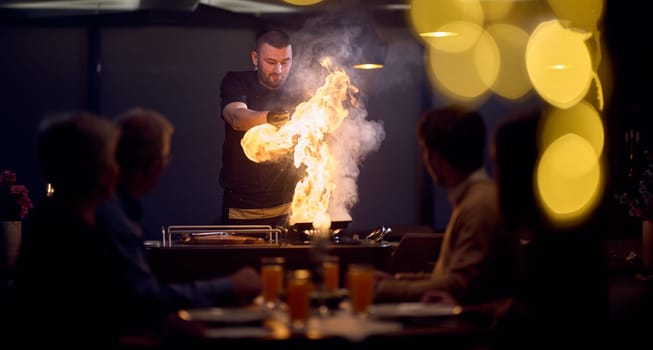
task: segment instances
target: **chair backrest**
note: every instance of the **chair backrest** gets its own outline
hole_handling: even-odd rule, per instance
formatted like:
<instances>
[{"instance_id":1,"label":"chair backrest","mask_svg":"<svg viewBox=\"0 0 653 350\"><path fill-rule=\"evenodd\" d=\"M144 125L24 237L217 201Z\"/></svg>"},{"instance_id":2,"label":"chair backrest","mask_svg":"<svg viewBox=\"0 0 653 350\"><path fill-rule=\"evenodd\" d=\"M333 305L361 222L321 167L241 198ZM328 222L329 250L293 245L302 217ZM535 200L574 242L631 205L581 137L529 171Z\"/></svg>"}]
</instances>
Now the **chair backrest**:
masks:
<instances>
[{"instance_id":1,"label":"chair backrest","mask_svg":"<svg viewBox=\"0 0 653 350\"><path fill-rule=\"evenodd\" d=\"M409 233L434 233L433 227L429 225L425 225L421 224L422 225L393 225L390 227L392 231L384 236L384 240L392 242L398 243L403 235Z\"/></svg>"},{"instance_id":2,"label":"chair backrest","mask_svg":"<svg viewBox=\"0 0 653 350\"><path fill-rule=\"evenodd\" d=\"M444 233L432 232L430 233L407 233L403 234L392 256L392 269L394 273L401 272L431 272L438 257Z\"/></svg>"}]
</instances>

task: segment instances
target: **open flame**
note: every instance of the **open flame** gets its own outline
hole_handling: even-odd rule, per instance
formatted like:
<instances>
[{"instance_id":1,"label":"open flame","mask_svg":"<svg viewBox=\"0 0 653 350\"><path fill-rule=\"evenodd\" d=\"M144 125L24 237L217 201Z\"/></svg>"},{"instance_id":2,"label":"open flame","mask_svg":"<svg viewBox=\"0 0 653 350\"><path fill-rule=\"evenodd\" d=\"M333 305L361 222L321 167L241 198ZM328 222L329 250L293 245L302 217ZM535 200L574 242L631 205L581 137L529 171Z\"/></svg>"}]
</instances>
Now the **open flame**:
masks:
<instances>
[{"instance_id":1,"label":"open flame","mask_svg":"<svg viewBox=\"0 0 653 350\"><path fill-rule=\"evenodd\" d=\"M324 83L309 100L299 104L292 115L291 120L278 129L270 124L262 124L248 130L241 141L241 145L247 157L254 162L274 161L292 151L295 168L305 164L306 173L296 186L288 224L311 222L315 228L329 227L332 217L342 220L350 220L347 205L351 205L357 199L339 200L332 200L340 177L356 177L358 173L352 174L346 170L352 160L338 159L343 155L356 157L356 150L345 152L337 150L342 144L340 137L348 135L345 133L338 136L336 131L350 114L350 109L358 109L358 102L354 95L360 90L352 84L348 75L339 67L335 67L328 57L320 63L329 71Z\"/></svg>"}]
</instances>

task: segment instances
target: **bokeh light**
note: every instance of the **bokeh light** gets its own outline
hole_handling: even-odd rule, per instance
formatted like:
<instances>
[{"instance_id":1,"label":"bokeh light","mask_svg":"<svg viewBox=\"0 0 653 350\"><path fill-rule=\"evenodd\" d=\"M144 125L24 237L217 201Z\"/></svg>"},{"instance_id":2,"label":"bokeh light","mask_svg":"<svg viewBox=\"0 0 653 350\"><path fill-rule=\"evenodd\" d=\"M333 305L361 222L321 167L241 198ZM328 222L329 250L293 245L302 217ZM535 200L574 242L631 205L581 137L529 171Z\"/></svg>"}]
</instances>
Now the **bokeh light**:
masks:
<instances>
[{"instance_id":1,"label":"bokeh light","mask_svg":"<svg viewBox=\"0 0 653 350\"><path fill-rule=\"evenodd\" d=\"M548 0L549 5L562 24L566 26L584 30L589 32L593 32L597 30L597 26L603 14L604 0Z\"/></svg>"},{"instance_id":2,"label":"bokeh light","mask_svg":"<svg viewBox=\"0 0 653 350\"><path fill-rule=\"evenodd\" d=\"M584 42L590 35L571 30L563 27L558 20L549 20L541 23L534 31L526 47L526 67L533 86L540 96L548 103L559 108L568 108L580 102L588 92L593 74L591 57Z\"/></svg>"},{"instance_id":3,"label":"bokeh light","mask_svg":"<svg viewBox=\"0 0 653 350\"><path fill-rule=\"evenodd\" d=\"M440 36L436 32L446 32L445 26L453 22L467 22L483 28L484 20L483 10L478 0L412 0L409 13L410 17L409 19L416 36L428 43L431 38Z\"/></svg>"},{"instance_id":4,"label":"bokeh light","mask_svg":"<svg viewBox=\"0 0 653 350\"><path fill-rule=\"evenodd\" d=\"M483 32L478 41L471 49L458 53L444 52L427 46L426 66L429 77L434 87L447 97L461 101L468 101L482 97L490 91L489 87L493 84L499 73L499 51L495 42L488 33Z\"/></svg>"},{"instance_id":5,"label":"bokeh light","mask_svg":"<svg viewBox=\"0 0 653 350\"><path fill-rule=\"evenodd\" d=\"M308 6L316 4L321 2L324 0L283 0L284 2L295 5L302 6Z\"/></svg>"},{"instance_id":6,"label":"bokeh light","mask_svg":"<svg viewBox=\"0 0 653 350\"><path fill-rule=\"evenodd\" d=\"M524 56L529 36L524 30L516 26L505 23L499 23L487 27L487 31L494 39L497 45L500 56L500 65L499 74L495 82L492 86L492 90L499 95L508 99L515 100L524 96L533 89L527 73Z\"/></svg>"},{"instance_id":7,"label":"bokeh light","mask_svg":"<svg viewBox=\"0 0 653 350\"><path fill-rule=\"evenodd\" d=\"M441 27L440 31L423 35L427 44L431 47L446 52L462 52L471 49L477 42L483 32L483 28L473 23L464 21L454 21L446 24Z\"/></svg>"},{"instance_id":8,"label":"bokeh light","mask_svg":"<svg viewBox=\"0 0 653 350\"><path fill-rule=\"evenodd\" d=\"M602 155L605 135L603 124L599 114L593 106L585 101L581 101L580 103L568 109L553 109L547 113L541 128L540 149L545 149L557 139L565 134L572 133L584 138L593 148L597 155Z\"/></svg>"},{"instance_id":9,"label":"bokeh light","mask_svg":"<svg viewBox=\"0 0 653 350\"><path fill-rule=\"evenodd\" d=\"M551 222L560 226L570 226L586 218L595 208L599 200L602 187L601 162L592 145L584 138L573 133L568 133L558 138L547 147L542 154L537 164L536 177L537 194Z\"/></svg>"},{"instance_id":10,"label":"bokeh light","mask_svg":"<svg viewBox=\"0 0 653 350\"><path fill-rule=\"evenodd\" d=\"M481 4L483 10L485 21L497 21L504 20L511 11L513 7L514 3L513 1L482 1Z\"/></svg>"}]
</instances>

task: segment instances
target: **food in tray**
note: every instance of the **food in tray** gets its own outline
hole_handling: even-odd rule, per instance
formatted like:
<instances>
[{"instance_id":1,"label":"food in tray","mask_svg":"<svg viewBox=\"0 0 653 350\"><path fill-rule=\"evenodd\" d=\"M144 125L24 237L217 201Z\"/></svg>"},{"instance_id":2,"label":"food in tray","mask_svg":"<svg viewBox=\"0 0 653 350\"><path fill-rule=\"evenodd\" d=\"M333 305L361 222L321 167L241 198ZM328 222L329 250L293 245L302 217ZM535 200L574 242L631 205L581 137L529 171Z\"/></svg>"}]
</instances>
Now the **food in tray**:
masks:
<instances>
[{"instance_id":1,"label":"food in tray","mask_svg":"<svg viewBox=\"0 0 653 350\"><path fill-rule=\"evenodd\" d=\"M226 232L203 232L201 233L190 233L181 235L181 243L190 244L262 244L266 242L264 238L255 236L237 235Z\"/></svg>"}]
</instances>

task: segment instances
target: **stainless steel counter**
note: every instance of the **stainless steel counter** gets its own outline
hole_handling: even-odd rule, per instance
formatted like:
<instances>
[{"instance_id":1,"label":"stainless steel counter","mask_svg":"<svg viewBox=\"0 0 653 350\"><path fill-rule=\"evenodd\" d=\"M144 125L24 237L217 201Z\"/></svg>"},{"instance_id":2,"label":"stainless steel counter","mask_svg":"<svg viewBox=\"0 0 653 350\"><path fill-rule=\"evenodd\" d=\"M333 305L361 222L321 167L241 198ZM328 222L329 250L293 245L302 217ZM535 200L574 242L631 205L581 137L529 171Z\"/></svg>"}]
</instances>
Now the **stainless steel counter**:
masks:
<instances>
[{"instance_id":1,"label":"stainless steel counter","mask_svg":"<svg viewBox=\"0 0 653 350\"><path fill-rule=\"evenodd\" d=\"M284 256L287 269L312 268L312 255L314 248L310 243L253 244L177 244L170 246L157 245L150 242L147 246L147 253L151 268L162 280L179 282L226 275L243 266L248 265L258 269L260 265L260 259L264 256ZM341 274L349 263L368 263L383 271L389 269L391 264L393 247L389 242L372 242L365 240L350 240L346 242L330 242L326 248L328 254L339 256L341 265Z\"/></svg>"}]
</instances>

